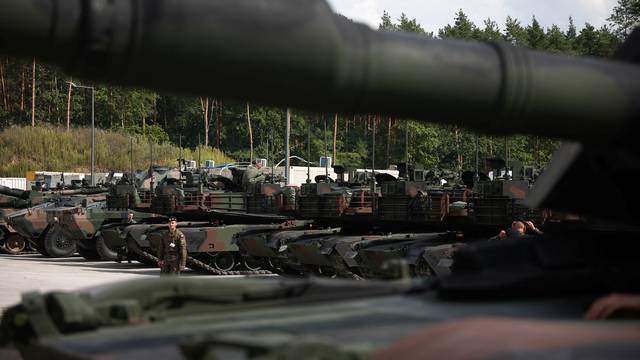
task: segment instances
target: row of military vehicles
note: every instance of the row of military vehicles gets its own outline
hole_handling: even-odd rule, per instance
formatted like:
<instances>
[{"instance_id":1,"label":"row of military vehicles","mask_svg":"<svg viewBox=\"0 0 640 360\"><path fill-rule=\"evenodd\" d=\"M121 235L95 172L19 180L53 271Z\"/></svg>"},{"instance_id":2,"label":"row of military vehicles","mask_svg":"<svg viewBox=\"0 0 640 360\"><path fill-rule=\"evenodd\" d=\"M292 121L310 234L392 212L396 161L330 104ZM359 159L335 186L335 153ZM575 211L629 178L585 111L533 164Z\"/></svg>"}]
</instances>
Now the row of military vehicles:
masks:
<instances>
[{"instance_id":1,"label":"row of military vehicles","mask_svg":"<svg viewBox=\"0 0 640 360\"><path fill-rule=\"evenodd\" d=\"M339 166L332 167L336 178L321 176L300 186L283 186L280 178L246 165L223 166L215 173L154 167L149 171L128 175L116 183L99 187L45 192L0 188L2 199L2 250L14 254L30 249L49 257L67 257L78 253L87 260L134 261L156 265L156 246L167 229L166 218L173 215L179 219L178 226L187 239L189 257L187 263L191 269L214 274L259 274L270 272L279 274L377 278L440 275L449 271L453 250L471 241L485 240L518 218L543 222L543 213L520 205L532 186L534 171L523 167L513 177L502 171L505 176L491 180L482 173L467 172L458 177L451 173L425 169L409 164L398 164L399 177L385 173L359 172ZM493 161L494 173L499 174L504 163Z\"/></svg>"}]
</instances>

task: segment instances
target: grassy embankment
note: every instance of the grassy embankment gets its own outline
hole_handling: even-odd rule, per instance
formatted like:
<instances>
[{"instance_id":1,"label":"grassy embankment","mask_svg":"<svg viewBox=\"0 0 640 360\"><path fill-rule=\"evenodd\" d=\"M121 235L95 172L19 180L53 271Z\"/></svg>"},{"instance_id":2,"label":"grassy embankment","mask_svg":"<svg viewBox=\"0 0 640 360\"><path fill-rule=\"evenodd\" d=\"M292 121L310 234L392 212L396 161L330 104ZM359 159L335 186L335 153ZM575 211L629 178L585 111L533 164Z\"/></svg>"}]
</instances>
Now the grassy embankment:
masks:
<instances>
[{"instance_id":1,"label":"grassy embankment","mask_svg":"<svg viewBox=\"0 0 640 360\"><path fill-rule=\"evenodd\" d=\"M12 127L0 132L0 177L24 177L26 172L32 170L76 172L89 172L91 147L91 132L89 128L74 128L67 132L65 128L45 127ZM130 167L130 143L132 136L118 131L96 130L96 170L100 172L117 171L128 171ZM153 144L153 164L176 167L180 152L179 147L169 143ZM150 145L146 138L139 136L133 136L133 163L135 169L147 169L150 162ZM211 159L220 164L233 161L221 151L215 148L201 146L201 161ZM183 149L183 158L197 160L198 156L198 149Z\"/></svg>"}]
</instances>

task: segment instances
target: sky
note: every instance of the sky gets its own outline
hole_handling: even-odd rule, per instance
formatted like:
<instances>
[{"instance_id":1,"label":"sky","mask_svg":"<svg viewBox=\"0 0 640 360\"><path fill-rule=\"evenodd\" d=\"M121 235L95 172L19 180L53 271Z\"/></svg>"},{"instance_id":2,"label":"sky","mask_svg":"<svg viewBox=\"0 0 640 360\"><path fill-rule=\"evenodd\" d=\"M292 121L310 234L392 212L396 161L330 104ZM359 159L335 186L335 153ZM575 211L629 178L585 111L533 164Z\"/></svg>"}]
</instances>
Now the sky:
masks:
<instances>
[{"instance_id":1,"label":"sky","mask_svg":"<svg viewBox=\"0 0 640 360\"><path fill-rule=\"evenodd\" d=\"M586 21L598 28L605 24L618 0L465 0L328 0L334 11L356 21L365 23L372 27L377 29L381 16L385 10L389 13L394 22L404 13L411 19L416 18L426 31L433 31L437 36L437 30L448 24L453 24L455 13L461 8L477 26L482 27L484 19L491 18L503 29L506 17L510 16L518 19L522 25L529 25L534 14L541 25L546 28L554 24L558 25L563 30L567 29L569 16L573 17L576 27L580 30Z\"/></svg>"}]
</instances>

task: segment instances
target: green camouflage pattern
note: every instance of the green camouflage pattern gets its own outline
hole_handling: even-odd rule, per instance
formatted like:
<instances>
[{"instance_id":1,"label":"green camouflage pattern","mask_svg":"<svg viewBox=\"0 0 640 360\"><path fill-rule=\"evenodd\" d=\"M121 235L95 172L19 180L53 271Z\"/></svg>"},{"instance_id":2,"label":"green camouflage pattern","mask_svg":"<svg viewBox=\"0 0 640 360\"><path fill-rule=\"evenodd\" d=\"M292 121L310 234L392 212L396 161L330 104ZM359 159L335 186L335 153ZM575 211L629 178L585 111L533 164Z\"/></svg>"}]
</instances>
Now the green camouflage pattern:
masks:
<instances>
[{"instance_id":1,"label":"green camouflage pattern","mask_svg":"<svg viewBox=\"0 0 640 360\"><path fill-rule=\"evenodd\" d=\"M47 210L56 208L56 203L44 203L28 209L23 209L15 212L6 218L8 224L22 236L30 241L40 238L45 232L49 226L47 215Z\"/></svg>"},{"instance_id":2,"label":"green camouflage pattern","mask_svg":"<svg viewBox=\"0 0 640 360\"><path fill-rule=\"evenodd\" d=\"M255 261L278 273L300 273L301 269L292 258L288 258L288 244L311 237L325 236L339 232L340 229L310 229L306 223L300 223L300 230L289 229L285 231L248 231L236 236L235 242L241 250L242 256L251 258Z\"/></svg>"},{"instance_id":3,"label":"green camouflage pattern","mask_svg":"<svg viewBox=\"0 0 640 360\"><path fill-rule=\"evenodd\" d=\"M84 240L93 238L99 232L103 225L110 223L125 223L130 210L123 210L109 209L104 202L98 202L85 207L76 207L71 210L63 212L57 216L57 220L50 219L59 225L65 235L74 240ZM144 212L135 211L131 210L134 215L134 220L139 222L149 218L156 217L157 215Z\"/></svg>"},{"instance_id":4,"label":"green camouflage pattern","mask_svg":"<svg viewBox=\"0 0 640 360\"><path fill-rule=\"evenodd\" d=\"M442 300L429 291L426 285L415 282L371 282L276 279L243 279L159 278L123 282L77 292L27 293L21 303L5 311L0 328L0 343L11 341L25 359L36 359L46 355L66 359L111 357L121 359L138 359L141 353L154 358L181 359L203 358L206 354L248 354L245 358L276 359L368 359L411 336L431 330L451 328L456 332L440 334L450 342L462 333L468 334L463 343L455 342L455 346L469 346L478 333L491 331L491 318L510 316L527 319L504 330L511 331L525 327L538 329L544 324L559 326L563 333L578 337L562 344L561 353L589 350L588 344L596 339L602 348L598 357L617 358L616 348L624 347L622 354L638 353L640 336L634 333L634 324L627 322L606 322L590 323L582 320L584 298L572 296L512 300L470 299L462 303ZM508 354L538 356L545 345L541 344L533 348L529 346L513 346ZM482 316L485 322L457 323L452 320ZM442 343L435 334L419 342L425 347L431 342ZM506 356L497 348L492 354ZM380 358L393 358L393 354L384 354ZM471 359L477 358L466 355L458 358ZM471 325L473 332L464 332Z\"/></svg>"},{"instance_id":5,"label":"green camouflage pattern","mask_svg":"<svg viewBox=\"0 0 640 360\"><path fill-rule=\"evenodd\" d=\"M431 272L435 277L435 270L429 271L428 267L433 263L422 263L423 255L428 248L438 246L449 244L457 240L454 234L440 233L429 233L425 234L396 234L390 235L382 239L358 244L358 258L360 262L359 268L365 278L382 279L396 279L405 276L423 276ZM416 267L422 267L418 273ZM435 253L429 253L433 256Z\"/></svg>"},{"instance_id":6,"label":"green camouflage pattern","mask_svg":"<svg viewBox=\"0 0 640 360\"><path fill-rule=\"evenodd\" d=\"M358 254L354 247L359 243L383 238L383 235L342 235L338 234L329 236L305 239L293 243L288 246L288 250L292 259L308 272L311 273L326 276L334 276L347 277L362 276Z\"/></svg>"}]
</instances>

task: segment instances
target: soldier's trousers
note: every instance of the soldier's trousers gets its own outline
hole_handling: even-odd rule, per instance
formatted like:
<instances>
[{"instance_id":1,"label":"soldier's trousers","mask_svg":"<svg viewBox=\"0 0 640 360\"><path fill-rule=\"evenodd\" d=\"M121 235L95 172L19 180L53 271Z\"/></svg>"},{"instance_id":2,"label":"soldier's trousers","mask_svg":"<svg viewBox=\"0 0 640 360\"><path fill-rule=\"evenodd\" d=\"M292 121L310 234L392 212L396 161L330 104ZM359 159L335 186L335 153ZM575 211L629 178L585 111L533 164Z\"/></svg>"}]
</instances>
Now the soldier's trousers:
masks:
<instances>
[{"instance_id":1,"label":"soldier's trousers","mask_svg":"<svg viewBox=\"0 0 640 360\"><path fill-rule=\"evenodd\" d=\"M168 275L179 275L180 273L180 268L178 262L176 261L165 260L164 266L161 267L161 276Z\"/></svg>"}]
</instances>

